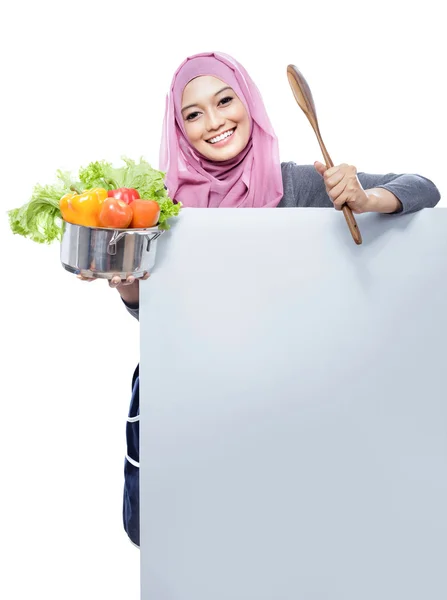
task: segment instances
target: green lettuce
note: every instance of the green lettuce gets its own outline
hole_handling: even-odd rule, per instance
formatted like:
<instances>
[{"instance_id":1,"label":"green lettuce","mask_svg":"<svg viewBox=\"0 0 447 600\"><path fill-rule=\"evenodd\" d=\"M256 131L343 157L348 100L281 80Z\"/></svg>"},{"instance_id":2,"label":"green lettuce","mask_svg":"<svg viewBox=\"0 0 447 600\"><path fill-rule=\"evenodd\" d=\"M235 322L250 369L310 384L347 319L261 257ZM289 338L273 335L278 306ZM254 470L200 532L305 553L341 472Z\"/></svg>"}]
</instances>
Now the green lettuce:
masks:
<instances>
[{"instance_id":1,"label":"green lettuce","mask_svg":"<svg viewBox=\"0 0 447 600\"><path fill-rule=\"evenodd\" d=\"M139 163L127 157L122 157L125 167L117 168L107 161L96 161L79 170L79 176L81 185L85 190L94 187L103 187L108 190L124 187L136 189L142 199L153 200L157 201L160 207L159 229L169 229L168 219L178 215L181 209L181 204L172 201L167 194L164 183L165 173L152 168L150 164L141 157Z\"/></svg>"},{"instance_id":2,"label":"green lettuce","mask_svg":"<svg viewBox=\"0 0 447 600\"><path fill-rule=\"evenodd\" d=\"M60 197L71 190L61 181L53 186L49 186L35 185L32 196L28 203L19 208L16 208L8 211L9 222L12 232L28 238L37 243L45 243L49 244L56 240L61 240L63 222L59 206Z\"/></svg>"},{"instance_id":3,"label":"green lettuce","mask_svg":"<svg viewBox=\"0 0 447 600\"><path fill-rule=\"evenodd\" d=\"M170 199L165 188L164 179L165 173L152 168L148 162L141 158L139 163L123 156L124 167L114 167L111 163L104 161L92 162L79 170L78 177L73 177L69 172L58 170L56 174L56 183L52 185L35 185L30 200L20 208L15 208L8 211L8 215L11 229L14 234L19 234L39 243L49 243L61 239L63 223L59 206L60 199L67 193L71 191L81 192L95 187L102 187L108 190L123 187L136 189L139 193L141 198L149 200L156 200L160 207L159 229L169 229L169 219L178 215L181 209L181 203L177 203Z\"/></svg>"},{"instance_id":4,"label":"green lettuce","mask_svg":"<svg viewBox=\"0 0 447 600\"><path fill-rule=\"evenodd\" d=\"M168 220L172 217L178 216L181 209L181 203L174 202L168 195L165 185L165 172L152 169L148 163L141 159L139 165L129 159L124 159L128 167L127 173L128 177L125 187L132 187L138 190L141 198L154 200L159 204L160 208L159 229L169 229L170 226Z\"/></svg>"}]
</instances>

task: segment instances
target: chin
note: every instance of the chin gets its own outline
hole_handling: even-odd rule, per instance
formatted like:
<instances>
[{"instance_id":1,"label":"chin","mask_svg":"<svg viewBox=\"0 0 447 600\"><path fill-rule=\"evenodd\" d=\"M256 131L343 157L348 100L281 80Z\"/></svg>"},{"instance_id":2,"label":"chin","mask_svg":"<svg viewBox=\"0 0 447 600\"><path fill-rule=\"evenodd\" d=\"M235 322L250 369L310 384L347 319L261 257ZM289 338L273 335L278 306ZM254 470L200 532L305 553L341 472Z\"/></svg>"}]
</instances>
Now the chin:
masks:
<instances>
[{"instance_id":1,"label":"chin","mask_svg":"<svg viewBox=\"0 0 447 600\"><path fill-rule=\"evenodd\" d=\"M223 149L215 153L212 159L217 162L230 160L234 158L242 152L245 146L241 147L239 145L235 148Z\"/></svg>"},{"instance_id":2,"label":"chin","mask_svg":"<svg viewBox=\"0 0 447 600\"><path fill-rule=\"evenodd\" d=\"M229 152L225 154L223 154L223 153L218 156L213 157L212 160L214 160L216 162L223 162L229 160L230 160L239 154L239 152Z\"/></svg>"}]
</instances>

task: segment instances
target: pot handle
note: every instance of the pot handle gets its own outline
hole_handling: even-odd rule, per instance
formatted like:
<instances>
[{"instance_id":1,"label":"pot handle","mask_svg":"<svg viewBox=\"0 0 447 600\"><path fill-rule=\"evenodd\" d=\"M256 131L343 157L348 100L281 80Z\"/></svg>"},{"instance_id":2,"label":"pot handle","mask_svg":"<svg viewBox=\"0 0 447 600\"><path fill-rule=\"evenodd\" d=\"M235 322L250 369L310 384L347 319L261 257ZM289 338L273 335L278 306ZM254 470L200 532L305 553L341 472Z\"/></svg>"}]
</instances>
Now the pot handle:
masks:
<instances>
[{"instance_id":1,"label":"pot handle","mask_svg":"<svg viewBox=\"0 0 447 600\"><path fill-rule=\"evenodd\" d=\"M143 236L147 238L149 243L162 235L163 231L157 229L153 231L145 230L136 230L129 229L125 230L114 230L113 234L108 244L107 251L109 255L116 255L116 246L118 242L122 238L127 235L138 235Z\"/></svg>"}]
</instances>

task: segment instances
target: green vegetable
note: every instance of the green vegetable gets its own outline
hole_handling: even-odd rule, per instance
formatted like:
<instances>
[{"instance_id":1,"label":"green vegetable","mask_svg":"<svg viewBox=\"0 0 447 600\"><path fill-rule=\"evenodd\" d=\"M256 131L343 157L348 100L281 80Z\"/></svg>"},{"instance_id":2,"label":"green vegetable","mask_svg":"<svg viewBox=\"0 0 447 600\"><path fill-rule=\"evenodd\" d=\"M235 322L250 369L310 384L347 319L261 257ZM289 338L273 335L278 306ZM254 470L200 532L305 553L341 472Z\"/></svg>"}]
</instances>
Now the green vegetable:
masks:
<instances>
[{"instance_id":1,"label":"green vegetable","mask_svg":"<svg viewBox=\"0 0 447 600\"><path fill-rule=\"evenodd\" d=\"M160 229L169 229L169 218L177 216L181 209L181 204L173 202L168 196L164 183L164 173L152 168L149 163L142 159L138 163L126 157L122 157L126 166L118 168L105 161L96 161L79 170L78 178L73 178L70 173L58 170L56 174L57 181L53 186L49 185L44 186L36 185L28 203L19 208L11 209L8 213L11 229L14 234L18 234L40 243L50 243L61 238L63 222L59 205L60 199L67 193L74 190L80 192L97 187L102 187L108 190L123 187L136 189L142 199L155 200L160 204L160 216L159 225Z\"/></svg>"},{"instance_id":2,"label":"green vegetable","mask_svg":"<svg viewBox=\"0 0 447 600\"><path fill-rule=\"evenodd\" d=\"M87 167L80 169L79 178L85 189L96 187L104 187L105 189L128 188L137 189L141 199L154 200L160 204L160 213L159 228L164 229L169 229L168 219L179 214L181 208L181 204L174 203L169 197L165 188L164 181L165 173L152 168L148 162L141 158L138 164L130 158L122 157L126 167L115 168L109 162L103 161L92 162Z\"/></svg>"},{"instance_id":3,"label":"green vegetable","mask_svg":"<svg viewBox=\"0 0 447 600\"><path fill-rule=\"evenodd\" d=\"M19 234L39 243L50 243L56 240L60 240L62 232L62 220L59 205L59 200L69 189L61 182L53 186L48 186L35 185L32 196L29 202L21 207L8 211L10 226L14 234Z\"/></svg>"}]
</instances>

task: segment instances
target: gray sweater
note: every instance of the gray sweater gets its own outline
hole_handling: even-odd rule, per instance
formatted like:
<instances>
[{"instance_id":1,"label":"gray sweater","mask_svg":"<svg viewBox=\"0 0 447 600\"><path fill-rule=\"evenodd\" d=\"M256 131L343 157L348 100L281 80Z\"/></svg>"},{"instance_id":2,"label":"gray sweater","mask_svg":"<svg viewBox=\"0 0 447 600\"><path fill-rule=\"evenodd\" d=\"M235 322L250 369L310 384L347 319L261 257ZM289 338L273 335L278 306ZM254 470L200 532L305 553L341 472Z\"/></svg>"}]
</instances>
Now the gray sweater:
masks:
<instances>
[{"instance_id":1,"label":"gray sweater","mask_svg":"<svg viewBox=\"0 0 447 600\"><path fill-rule=\"evenodd\" d=\"M384 188L391 192L401 201L403 209L399 214L405 214L436 206L440 199L440 193L434 184L429 180L421 176L408 174L398 175L394 174L378 175L358 173L358 178L362 186L366 190L374 188ZM332 202L326 192L323 178L317 172L313 165L299 166L292 162L288 162L281 165L284 190L284 195L278 207L333 207Z\"/></svg>"},{"instance_id":2,"label":"gray sweater","mask_svg":"<svg viewBox=\"0 0 447 600\"><path fill-rule=\"evenodd\" d=\"M433 208L440 201L440 194L436 186L429 180L419 175L407 174L398 175L394 174L378 175L358 173L359 181L364 189L383 188L393 193L402 202L402 209L398 214L406 214L426 208ZM328 208L333 206L332 202L326 192L323 178L319 174L312 165L297 165L291 162L281 164L284 193L278 207L319 207ZM138 306L125 305L132 315L138 319Z\"/></svg>"}]
</instances>

